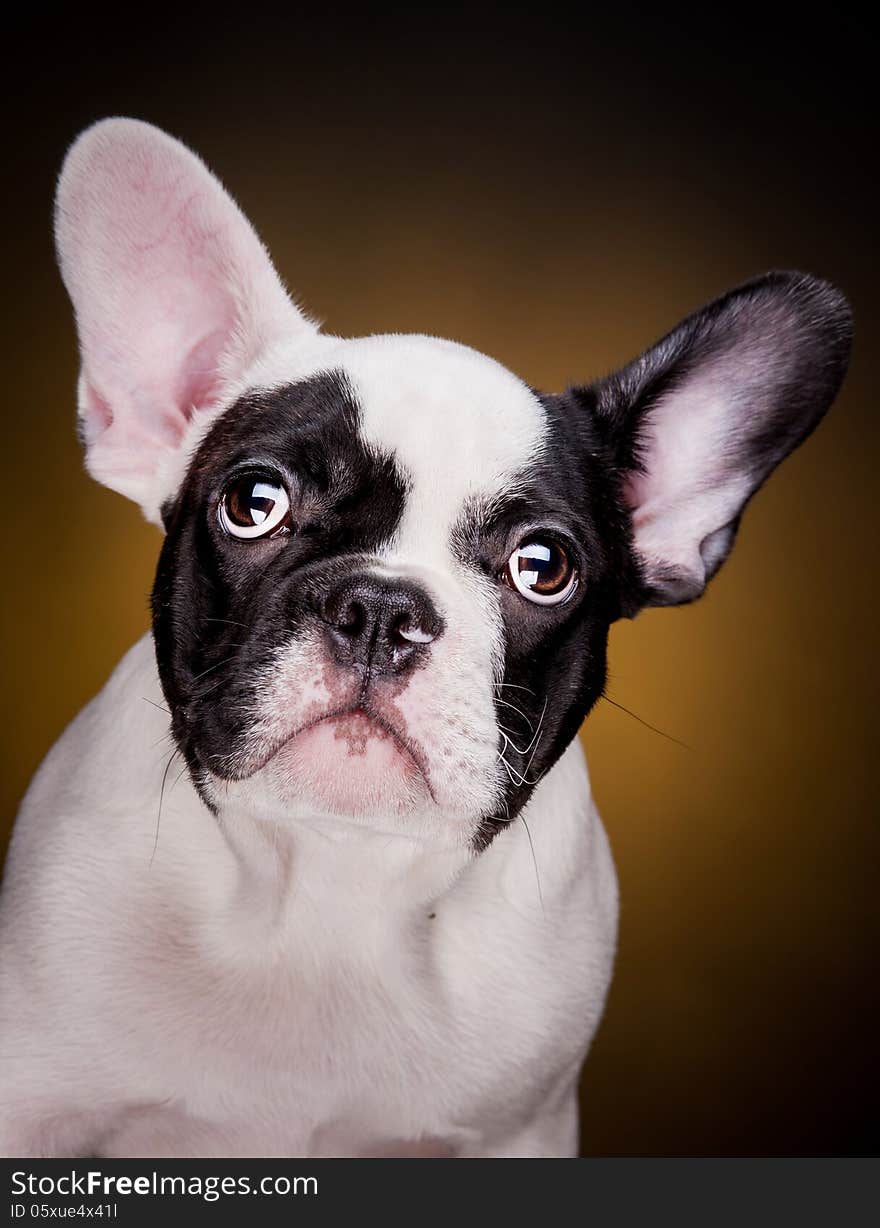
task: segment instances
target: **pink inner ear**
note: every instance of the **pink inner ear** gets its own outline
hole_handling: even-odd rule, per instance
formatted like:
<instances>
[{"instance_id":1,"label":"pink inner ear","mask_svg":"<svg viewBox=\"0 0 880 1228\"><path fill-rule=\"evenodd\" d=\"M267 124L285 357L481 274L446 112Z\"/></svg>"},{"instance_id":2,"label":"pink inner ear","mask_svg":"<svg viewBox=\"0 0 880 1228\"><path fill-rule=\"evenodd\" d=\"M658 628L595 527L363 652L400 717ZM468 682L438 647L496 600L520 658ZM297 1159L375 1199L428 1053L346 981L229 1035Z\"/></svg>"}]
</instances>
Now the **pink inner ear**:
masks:
<instances>
[{"instance_id":1,"label":"pink inner ear","mask_svg":"<svg viewBox=\"0 0 880 1228\"><path fill-rule=\"evenodd\" d=\"M212 404L219 388L221 359L240 331L229 265L233 243L227 232L228 219L216 217L210 193L190 191L183 201L176 198L183 184L151 184L146 158L129 168L127 208L101 219L101 233L95 238L104 250L92 266L88 296L78 311L87 389L82 405L87 443L96 443L112 423L117 448L125 437L172 447L179 442L193 413Z\"/></svg>"},{"instance_id":2,"label":"pink inner ear","mask_svg":"<svg viewBox=\"0 0 880 1228\"><path fill-rule=\"evenodd\" d=\"M106 395L89 379L84 383L80 409L86 446L97 444L113 428L114 446L120 446L126 437L141 447L151 441L164 447L174 447L180 442L193 415L215 404L220 384L219 364L228 336L226 330L216 329L189 348L182 361L172 338L167 341L167 352L179 365L175 373L169 362L172 379L170 387L157 378L149 379L130 389L115 389Z\"/></svg>"},{"instance_id":3,"label":"pink inner ear","mask_svg":"<svg viewBox=\"0 0 880 1228\"><path fill-rule=\"evenodd\" d=\"M178 446L194 413L218 404L227 380L234 384L261 350L278 338L311 328L290 302L256 234L226 192L198 158L176 140L139 121L112 118L86 131L71 149L58 184L56 238L62 273L75 307L82 357L80 403L90 471L109 485L139 500L151 516L158 505L153 480L170 472L167 455Z\"/></svg>"},{"instance_id":4,"label":"pink inner ear","mask_svg":"<svg viewBox=\"0 0 880 1228\"><path fill-rule=\"evenodd\" d=\"M191 348L183 363L174 399L187 422L194 412L209 407L214 403L220 383L219 371L221 358L235 324L231 319L225 328L219 328L207 334Z\"/></svg>"}]
</instances>

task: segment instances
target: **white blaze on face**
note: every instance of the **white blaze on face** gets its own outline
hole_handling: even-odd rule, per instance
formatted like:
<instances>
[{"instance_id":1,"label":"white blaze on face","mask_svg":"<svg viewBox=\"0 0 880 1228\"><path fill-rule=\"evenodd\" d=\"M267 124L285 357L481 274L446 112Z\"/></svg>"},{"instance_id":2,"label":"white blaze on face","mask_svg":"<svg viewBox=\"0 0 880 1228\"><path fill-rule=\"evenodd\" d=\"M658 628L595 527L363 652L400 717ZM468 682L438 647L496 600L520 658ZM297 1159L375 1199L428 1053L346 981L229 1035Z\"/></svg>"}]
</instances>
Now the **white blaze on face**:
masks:
<instances>
[{"instance_id":1,"label":"white blaze on face","mask_svg":"<svg viewBox=\"0 0 880 1228\"><path fill-rule=\"evenodd\" d=\"M384 570L422 582L447 624L444 634L432 647L429 666L415 673L398 702L409 724L433 752L433 766L441 794L466 815L489 812L497 802L501 786L494 684L501 677L504 644L497 585L460 562L453 550L453 529L469 504L513 491L517 475L527 471L542 449L546 422L543 408L526 386L498 363L463 346L429 337L369 337L346 347L343 365L363 410L362 435L367 442L393 454L409 488L404 514L395 539L380 553Z\"/></svg>"},{"instance_id":2,"label":"white blaze on face","mask_svg":"<svg viewBox=\"0 0 880 1228\"><path fill-rule=\"evenodd\" d=\"M410 762L377 734L374 746L368 727L328 721L272 759L265 770L273 794L325 806L329 812L380 816L450 822L460 828L495 810L502 794L503 773L498 760L499 739L494 698L503 665L503 632L497 583L464 564L454 552L453 531L467 507L514 491L517 475L527 473L543 447L547 421L541 403L520 380L491 359L451 342L420 336L383 336L348 341L322 340L307 368L280 355L259 372L260 382L270 385L306 378L321 370L343 371L362 410L361 438L393 458L408 488L404 511L396 533L378 552L370 571L415 582L425 589L444 621L444 632L429 645L427 662L394 685L377 684L376 697L421 757L428 788L421 787ZM299 725L323 694L327 710L340 704L341 675L316 640L288 645L267 685L258 738L270 741L295 719Z\"/></svg>"}]
</instances>

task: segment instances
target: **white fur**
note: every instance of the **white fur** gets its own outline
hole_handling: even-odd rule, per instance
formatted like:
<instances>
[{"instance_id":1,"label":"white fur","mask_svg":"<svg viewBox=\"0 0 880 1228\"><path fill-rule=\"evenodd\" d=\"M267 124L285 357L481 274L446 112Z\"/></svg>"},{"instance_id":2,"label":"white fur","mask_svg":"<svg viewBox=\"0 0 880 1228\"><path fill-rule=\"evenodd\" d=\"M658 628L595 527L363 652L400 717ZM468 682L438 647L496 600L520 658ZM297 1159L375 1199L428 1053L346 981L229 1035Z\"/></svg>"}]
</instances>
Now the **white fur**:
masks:
<instances>
[{"instance_id":1,"label":"white fur","mask_svg":"<svg viewBox=\"0 0 880 1228\"><path fill-rule=\"evenodd\" d=\"M576 1084L582 1058L602 1011L614 954L617 900L613 865L576 742L541 784L526 811L535 857L523 822L516 823L476 859L463 848L373 830L344 821L261 823L245 810L227 806L216 821L172 764L156 842L160 785L169 753L151 640L146 637L127 655L101 694L83 711L46 759L25 801L14 836L0 915L0 1153L10 1155L316 1155L403 1154L419 1148L460 1155L560 1155L576 1153Z\"/></svg>"},{"instance_id":2,"label":"white fur","mask_svg":"<svg viewBox=\"0 0 880 1228\"><path fill-rule=\"evenodd\" d=\"M216 816L201 802L173 750L149 637L139 643L49 754L24 801L13 839L0 911L0 1153L21 1155L571 1155L577 1148L576 1088L580 1065L603 1008L615 949L617 898L613 866L576 741L537 788L522 817L476 858L470 843L480 820L497 806L504 777L494 699L504 649L497 587L455 558L450 531L466 507L510 491L544 446L545 412L528 388L496 363L460 345L425 337L377 337L348 341L321 335L291 306L250 226L194 154L146 125L115 119L86 132L68 156L59 187L57 234L62 271L76 309L83 363L79 398L91 472L158 518L210 424L245 390L269 388L324 371L343 371L362 407L365 441L394 454L409 486L402 523L369 564L379 574L418 580L446 623L423 668L383 701L394 722L424 749L424 772L405 775L395 750L370 744L358 771L322 722L312 734L292 735L341 685L316 638L304 633L283 645L259 682L260 704L239 761L257 768L234 785L213 776Z\"/></svg>"}]
</instances>

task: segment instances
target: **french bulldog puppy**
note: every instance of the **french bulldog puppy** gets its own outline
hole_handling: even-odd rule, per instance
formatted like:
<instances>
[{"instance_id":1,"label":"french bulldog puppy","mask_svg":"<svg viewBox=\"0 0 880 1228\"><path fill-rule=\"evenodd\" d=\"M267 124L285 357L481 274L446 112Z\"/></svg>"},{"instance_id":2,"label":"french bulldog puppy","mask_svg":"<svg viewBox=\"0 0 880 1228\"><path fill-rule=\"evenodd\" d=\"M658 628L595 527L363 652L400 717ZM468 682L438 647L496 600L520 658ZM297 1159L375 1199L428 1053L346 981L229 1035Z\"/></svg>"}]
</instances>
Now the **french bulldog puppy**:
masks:
<instances>
[{"instance_id":1,"label":"french bulldog puppy","mask_svg":"<svg viewBox=\"0 0 880 1228\"><path fill-rule=\"evenodd\" d=\"M415 334L343 339L323 333L291 302L250 224L202 162L179 142L145 123L116 117L90 127L70 149L57 187L56 238L61 271L74 306L80 345L79 422L90 474L136 502L166 532L153 592L153 627L51 750L27 794L15 829L0 909L0 1152L23 1156L565 1156L577 1153L577 1081L612 975L617 919L616 876L575 733L604 689L608 628L618 617L697 598L730 551L744 507L778 463L811 432L835 396L849 358L850 311L834 287L802 273L771 273L730 292L694 314L620 372L559 394L539 393L491 359L455 342Z\"/></svg>"}]
</instances>

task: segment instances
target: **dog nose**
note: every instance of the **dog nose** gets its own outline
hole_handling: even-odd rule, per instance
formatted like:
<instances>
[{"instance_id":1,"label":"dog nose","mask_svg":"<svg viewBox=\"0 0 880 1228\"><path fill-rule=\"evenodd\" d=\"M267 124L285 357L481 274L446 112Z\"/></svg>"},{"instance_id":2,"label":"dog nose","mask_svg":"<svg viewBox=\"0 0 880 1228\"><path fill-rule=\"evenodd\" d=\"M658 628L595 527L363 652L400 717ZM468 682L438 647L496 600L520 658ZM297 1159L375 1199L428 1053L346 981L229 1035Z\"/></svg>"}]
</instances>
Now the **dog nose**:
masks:
<instances>
[{"instance_id":1,"label":"dog nose","mask_svg":"<svg viewBox=\"0 0 880 1228\"><path fill-rule=\"evenodd\" d=\"M375 674L401 674L412 668L429 650L429 645L443 633L443 622L426 593L414 583L360 574L348 578L327 592L322 603L321 614L325 627L325 635L333 657L340 663L370 671Z\"/></svg>"}]
</instances>

